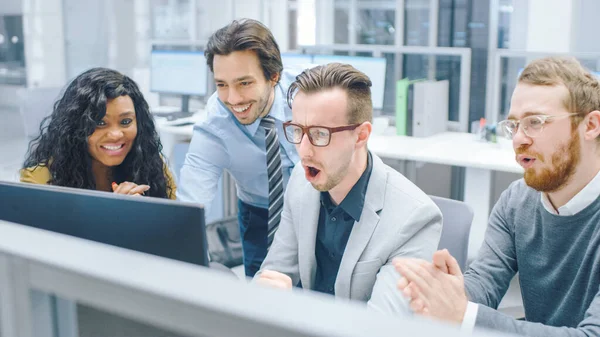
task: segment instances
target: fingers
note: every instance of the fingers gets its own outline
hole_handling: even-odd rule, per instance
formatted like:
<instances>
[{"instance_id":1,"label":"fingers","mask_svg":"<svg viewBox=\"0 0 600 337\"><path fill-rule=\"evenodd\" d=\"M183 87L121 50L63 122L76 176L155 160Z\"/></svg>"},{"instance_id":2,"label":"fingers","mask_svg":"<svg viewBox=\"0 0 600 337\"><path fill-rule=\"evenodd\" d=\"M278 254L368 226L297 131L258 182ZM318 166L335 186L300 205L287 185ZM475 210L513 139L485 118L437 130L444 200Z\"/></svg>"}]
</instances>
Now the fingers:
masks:
<instances>
[{"instance_id":1,"label":"fingers","mask_svg":"<svg viewBox=\"0 0 600 337\"><path fill-rule=\"evenodd\" d=\"M463 276L459 265L456 259L451 255L447 249L443 249L435 252L433 256L433 262L438 268L446 273L456 276Z\"/></svg>"},{"instance_id":2,"label":"fingers","mask_svg":"<svg viewBox=\"0 0 600 337\"><path fill-rule=\"evenodd\" d=\"M433 264L440 270L444 273L448 274L449 273L448 264L447 266L446 256L443 252L443 250L441 251L436 251L433 255Z\"/></svg>"},{"instance_id":3,"label":"fingers","mask_svg":"<svg viewBox=\"0 0 600 337\"><path fill-rule=\"evenodd\" d=\"M406 261L398 265L397 269L402 276L406 278L410 282L412 282L416 284L422 292L427 293L431 286L430 284L434 279L433 275L423 266L413 262L414 261Z\"/></svg>"},{"instance_id":4,"label":"fingers","mask_svg":"<svg viewBox=\"0 0 600 337\"><path fill-rule=\"evenodd\" d=\"M400 290L404 290L408 285L409 284L408 280L404 277L401 277L397 284L397 286Z\"/></svg>"},{"instance_id":5,"label":"fingers","mask_svg":"<svg viewBox=\"0 0 600 337\"><path fill-rule=\"evenodd\" d=\"M257 282L262 285L263 285L275 288L284 289L288 289L287 285L283 281L279 280L277 280L266 278L261 278L263 277L259 278Z\"/></svg>"},{"instance_id":6,"label":"fingers","mask_svg":"<svg viewBox=\"0 0 600 337\"><path fill-rule=\"evenodd\" d=\"M419 314L423 314L423 313L426 308L426 306L423 300L419 298L411 301L410 302L410 307L415 313Z\"/></svg>"},{"instance_id":7,"label":"fingers","mask_svg":"<svg viewBox=\"0 0 600 337\"><path fill-rule=\"evenodd\" d=\"M411 282L408 286L404 288L403 293L406 297L412 300L414 300L423 297L419 288L416 284Z\"/></svg>"},{"instance_id":8,"label":"fingers","mask_svg":"<svg viewBox=\"0 0 600 337\"><path fill-rule=\"evenodd\" d=\"M292 289L292 282L291 278L287 275L276 271L266 270L261 272L260 276L258 280L259 283L278 288L287 289Z\"/></svg>"},{"instance_id":9,"label":"fingers","mask_svg":"<svg viewBox=\"0 0 600 337\"><path fill-rule=\"evenodd\" d=\"M460 276L462 279L462 272L460 268L460 266L455 258L450 255L450 260L448 261L447 262L450 274L456 276Z\"/></svg>"},{"instance_id":10,"label":"fingers","mask_svg":"<svg viewBox=\"0 0 600 337\"><path fill-rule=\"evenodd\" d=\"M148 191L150 187L147 185L138 185L130 190L127 194L134 195L139 194L137 195L142 195L147 191Z\"/></svg>"},{"instance_id":11,"label":"fingers","mask_svg":"<svg viewBox=\"0 0 600 337\"><path fill-rule=\"evenodd\" d=\"M279 279L283 277L285 277L289 278L288 276L282 273L276 271L268 270L264 270L261 274L260 276L264 278L275 279Z\"/></svg>"},{"instance_id":12,"label":"fingers","mask_svg":"<svg viewBox=\"0 0 600 337\"><path fill-rule=\"evenodd\" d=\"M421 294L417 285L413 283L408 281L405 277L401 277L397 284L398 288L402 293L409 301L409 305L412 311L418 314L424 314L424 310L426 309L425 300L421 295Z\"/></svg>"},{"instance_id":13,"label":"fingers","mask_svg":"<svg viewBox=\"0 0 600 337\"><path fill-rule=\"evenodd\" d=\"M112 183L113 192L119 194L126 194L133 195L137 194L142 195L151 188L150 187L149 185L138 185L134 183L130 182L124 182L120 184Z\"/></svg>"},{"instance_id":14,"label":"fingers","mask_svg":"<svg viewBox=\"0 0 600 337\"><path fill-rule=\"evenodd\" d=\"M428 307L427 300L425 296L421 296L419 289L414 283L410 283L404 288L403 293L409 300L409 306L414 313L424 315L428 312Z\"/></svg>"}]
</instances>

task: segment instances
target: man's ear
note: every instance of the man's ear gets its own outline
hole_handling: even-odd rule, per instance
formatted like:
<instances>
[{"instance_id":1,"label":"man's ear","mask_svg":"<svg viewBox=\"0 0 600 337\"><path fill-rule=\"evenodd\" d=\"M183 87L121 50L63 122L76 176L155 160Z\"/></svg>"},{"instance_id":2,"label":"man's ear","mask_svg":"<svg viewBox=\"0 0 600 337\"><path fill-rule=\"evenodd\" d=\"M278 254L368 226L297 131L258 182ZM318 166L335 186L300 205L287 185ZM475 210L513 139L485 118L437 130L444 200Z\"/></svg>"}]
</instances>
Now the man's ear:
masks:
<instances>
[{"instance_id":1,"label":"man's ear","mask_svg":"<svg viewBox=\"0 0 600 337\"><path fill-rule=\"evenodd\" d=\"M270 80L272 84L272 86L275 86L278 82L280 78L280 73L273 73Z\"/></svg>"},{"instance_id":2,"label":"man's ear","mask_svg":"<svg viewBox=\"0 0 600 337\"><path fill-rule=\"evenodd\" d=\"M356 145L359 147L366 146L368 140L372 131L372 125L369 121L363 123L357 127L358 137Z\"/></svg>"},{"instance_id":3,"label":"man's ear","mask_svg":"<svg viewBox=\"0 0 600 337\"><path fill-rule=\"evenodd\" d=\"M592 140L597 138L600 134L600 111L596 110L587 114L583 121L585 129L584 130L584 140Z\"/></svg>"}]
</instances>

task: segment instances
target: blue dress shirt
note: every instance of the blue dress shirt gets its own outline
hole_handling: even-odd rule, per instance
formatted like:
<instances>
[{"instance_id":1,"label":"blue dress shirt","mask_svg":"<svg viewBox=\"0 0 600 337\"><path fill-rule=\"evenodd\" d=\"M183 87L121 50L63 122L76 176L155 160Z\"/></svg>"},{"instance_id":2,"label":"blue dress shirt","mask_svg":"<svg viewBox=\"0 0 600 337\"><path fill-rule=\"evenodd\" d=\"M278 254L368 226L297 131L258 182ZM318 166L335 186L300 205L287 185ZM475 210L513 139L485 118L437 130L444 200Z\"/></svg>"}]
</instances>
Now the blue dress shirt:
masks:
<instances>
[{"instance_id":1,"label":"blue dress shirt","mask_svg":"<svg viewBox=\"0 0 600 337\"><path fill-rule=\"evenodd\" d=\"M353 227L354 223L359 221L361 216L368 184L372 169L372 160L370 152L368 158L367 167L357 182L338 206L334 205L328 192L321 192L321 203L315 249L315 253L317 265L315 279L312 290L335 295L335 283L343 254Z\"/></svg>"},{"instance_id":2,"label":"blue dress shirt","mask_svg":"<svg viewBox=\"0 0 600 337\"><path fill-rule=\"evenodd\" d=\"M230 111L218 98L217 93L213 93L206 106L208 116L207 120L194 126L194 132L188 153L181 171L177 192L177 200L209 205L215 196L218 182L223 170L227 170L232 176L236 183L238 197L243 203L262 208L268 208L268 183L266 163L265 134L264 128L260 127L260 118L250 125L241 125ZM298 73L284 68L279 83L274 87L275 97L269 115L274 117L279 139L284 185L287 186L292 169L299 159L295 146L285 139L282 123L292 119L292 113L286 101L288 88Z\"/></svg>"}]
</instances>

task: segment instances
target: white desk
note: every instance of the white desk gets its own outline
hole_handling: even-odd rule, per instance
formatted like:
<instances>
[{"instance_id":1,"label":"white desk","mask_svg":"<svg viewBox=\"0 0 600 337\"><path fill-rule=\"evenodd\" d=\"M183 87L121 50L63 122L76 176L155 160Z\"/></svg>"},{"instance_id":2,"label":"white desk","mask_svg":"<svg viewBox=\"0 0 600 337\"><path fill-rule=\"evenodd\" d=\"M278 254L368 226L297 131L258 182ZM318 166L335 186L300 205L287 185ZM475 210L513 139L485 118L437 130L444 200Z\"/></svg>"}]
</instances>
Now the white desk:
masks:
<instances>
[{"instance_id":1,"label":"white desk","mask_svg":"<svg viewBox=\"0 0 600 337\"><path fill-rule=\"evenodd\" d=\"M467 133L445 132L433 136L422 138L403 136L394 136L372 135L369 141L369 149L381 157L395 159L465 167L464 201L474 209L474 218L470 236L469 249L469 259L475 257L483 241L490 211L491 197L492 171L498 171L514 173L522 173L523 169L515 162L512 146L509 141L497 144L478 141L475 135ZM169 156L173 145L167 143L175 140L180 141L191 138L193 131L193 126L176 127L171 125L181 123L184 119L171 122L162 121L157 123L162 137L165 154ZM201 120L207 116L203 112L188 120Z\"/></svg>"},{"instance_id":2,"label":"white desk","mask_svg":"<svg viewBox=\"0 0 600 337\"><path fill-rule=\"evenodd\" d=\"M490 211L491 197L492 171L498 171L514 173L522 173L523 169L515 162L513 150L510 143L504 142L497 144L478 141L475 135L467 133L447 132L424 138L418 138L403 136L384 136L372 135L369 144L369 149L381 157L404 160L465 167L464 201L474 209L474 218L471 230L469 245L469 259L475 258L483 241Z\"/></svg>"},{"instance_id":3,"label":"white desk","mask_svg":"<svg viewBox=\"0 0 600 337\"><path fill-rule=\"evenodd\" d=\"M161 140L163 147L163 154L170 159L172 154L173 149L176 143L181 142L190 141L193 134L193 130L194 124L206 119L206 113L204 110L200 110L193 115L194 116L169 121L164 117L155 117L156 124ZM192 124L181 126L177 126L185 123L192 123Z\"/></svg>"}]
</instances>

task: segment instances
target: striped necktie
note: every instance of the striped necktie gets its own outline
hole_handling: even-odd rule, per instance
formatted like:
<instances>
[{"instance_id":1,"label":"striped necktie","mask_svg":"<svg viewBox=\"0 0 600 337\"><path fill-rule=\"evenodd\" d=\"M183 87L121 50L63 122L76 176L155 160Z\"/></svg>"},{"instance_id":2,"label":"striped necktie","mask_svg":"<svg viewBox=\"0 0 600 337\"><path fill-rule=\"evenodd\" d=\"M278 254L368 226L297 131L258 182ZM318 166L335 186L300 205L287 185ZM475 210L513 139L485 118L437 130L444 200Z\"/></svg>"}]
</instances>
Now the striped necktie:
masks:
<instances>
[{"instance_id":1,"label":"striped necktie","mask_svg":"<svg viewBox=\"0 0 600 337\"><path fill-rule=\"evenodd\" d=\"M274 235L279 225L283 208L283 182L282 167L280 153L280 147L274 118L270 116L266 116L261 120L260 124L265 130L266 151L269 193L268 224L268 247L272 243Z\"/></svg>"}]
</instances>

